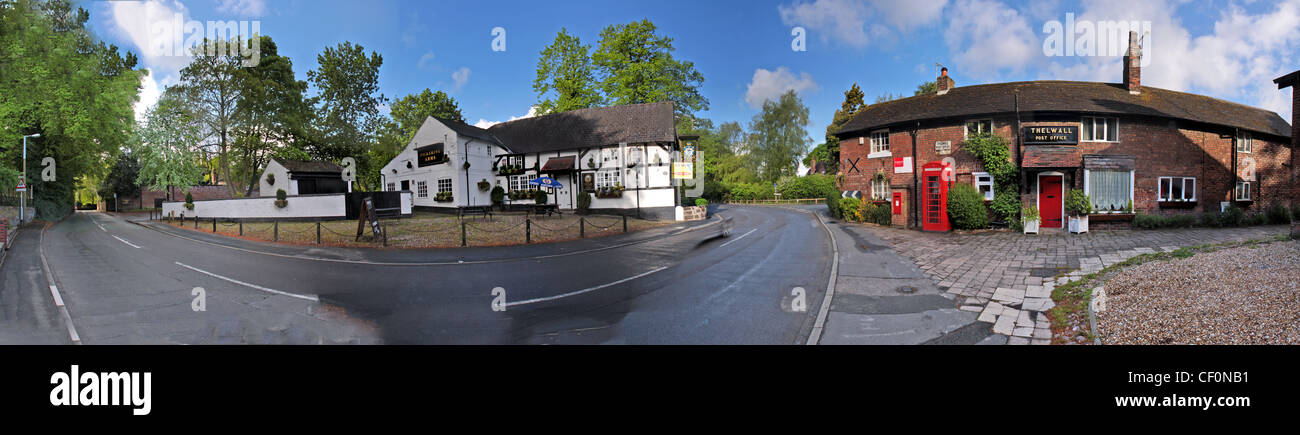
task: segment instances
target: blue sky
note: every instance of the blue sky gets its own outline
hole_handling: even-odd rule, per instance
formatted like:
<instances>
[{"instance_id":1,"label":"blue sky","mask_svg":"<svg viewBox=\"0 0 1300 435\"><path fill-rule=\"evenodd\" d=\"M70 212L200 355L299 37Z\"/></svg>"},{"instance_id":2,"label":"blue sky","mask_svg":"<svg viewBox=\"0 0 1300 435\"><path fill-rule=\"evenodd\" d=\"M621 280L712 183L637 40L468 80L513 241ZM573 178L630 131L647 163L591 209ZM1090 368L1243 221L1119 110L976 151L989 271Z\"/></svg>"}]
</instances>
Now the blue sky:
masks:
<instances>
[{"instance_id":1,"label":"blue sky","mask_svg":"<svg viewBox=\"0 0 1300 435\"><path fill-rule=\"evenodd\" d=\"M693 61L706 80L701 91L710 101L710 110L699 114L714 120L748 122L764 100L794 88L811 110L810 137L818 142L849 85L857 82L871 101L885 93L910 95L918 83L935 78L937 62L949 67L958 86L1020 80L1053 79L1120 82L1120 59L1113 56L1047 56L1045 26L1073 15L1076 22L1131 21L1150 22L1145 36L1143 85L1193 92L1277 111L1290 120L1290 90L1278 91L1270 80L1300 67L1300 0L1268 1L1091 0L1087 1L914 0L584 1L448 1L152 0L145 2L86 2L93 30L104 39L139 54L154 74L146 81L141 106L152 104L159 88L172 83L188 57L163 55L148 49L157 37L150 30L179 13L187 20L255 20L294 62L296 74L304 80L322 48L348 40L382 54L381 91L391 99L427 88L446 91L457 99L468 122L499 122L526 115L537 97L531 89L538 53L563 26L593 47L603 26L648 18L674 40L677 59ZM506 51L492 51L493 27L506 29ZM792 51L792 29L805 29L807 51Z\"/></svg>"}]
</instances>

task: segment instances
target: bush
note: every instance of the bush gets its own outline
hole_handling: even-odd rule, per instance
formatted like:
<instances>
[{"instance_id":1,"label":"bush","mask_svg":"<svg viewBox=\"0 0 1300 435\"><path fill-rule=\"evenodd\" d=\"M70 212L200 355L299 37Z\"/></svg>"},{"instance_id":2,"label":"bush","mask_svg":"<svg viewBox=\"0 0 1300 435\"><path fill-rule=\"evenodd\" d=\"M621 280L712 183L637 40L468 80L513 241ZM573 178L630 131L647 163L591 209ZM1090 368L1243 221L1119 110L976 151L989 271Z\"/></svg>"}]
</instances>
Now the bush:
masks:
<instances>
[{"instance_id":1,"label":"bush","mask_svg":"<svg viewBox=\"0 0 1300 435\"><path fill-rule=\"evenodd\" d=\"M1009 223L1019 220L1019 214L1021 207L1021 199L1018 192L1004 189L996 193L994 200L990 202L989 208L993 213L995 217L1001 221Z\"/></svg>"},{"instance_id":2,"label":"bush","mask_svg":"<svg viewBox=\"0 0 1300 435\"><path fill-rule=\"evenodd\" d=\"M706 207L709 203L707 199L701 198L697 198L694 202L695 206Z\"/></svg>"},{"instance_id":3,"label":"bush","mask_svg":"<svg viewBox=\"0 0 1300 435\"><path fill-rule=\"evenodd\" d=\"M773 191L770 184L762 183L739 183L730 186L731 199L736 200L746 200L769 199L773 198Z\"/></svg>"},{"instance_id":4,"label":"bush","mask_svg":"<svg viewBox=\"0 0 1300 435\"><path fill-rule=\"evenodd\" d=\"M589 209L591 204L592 197L589 193L584 191L579 193L577 199L577 206L579 210L585 211Z\"/></svg>"},{"instance_id":5,"label":"bush","mask_svg":"<svg viewBox=\"0 0 1300 435\"><path fill-rule=\"evenodd\" d=\"M775 191L781 193L783 199L795 199L822 198L839 192L835 184L835 179L833 175L815 174L810 174L805 176L784 178L778 181Z\"/></svg>"},{"instance_id":6,"label":"bush","mask_svg":"<svg viewBox=\"0 0 1300 435\"><path fill-rule=\"evenodd\" d=\"M1300 221L1300 200L1294 200L1291 209L1291 215L1294 221Z\"/></svg>"},{"instance_id":7,"label":"bush","mask_svg":"<svg viewBox=\"0 0 1300 435\"><path fill-rule=\"evenodd\" d=\"M547 193L543 190L538 189L534 193L534 199L536 204L547 204Z\"/></svg>"},{"instance_id":8,"label":"bush","mask_svg":"<svg viewBox=\"0 0 1300 435\"><path fill-rule=\"evenodd\" d=\"M829 214L834 218L841 218L839 208L841 197L840 195L833 195L827 194L825 202L828 208Z\"/></svg>"},{"instance_id":9,"label":"bush","mask_svg":"<svg viewBox=\"0 0 1300 435\"><path fill-rule=\"evenodd\" d=\"M1160 216L1141 213L1137 213L1134 217L1133 222L1133 227L1143 229L1155 229L1164 227L1166 224Z\"/></svg>"},{"instance_id":10,"label":"bush","mask_svg":"<svg viewBox=\"0 0 1300 435\"><path fill-rule=\"evenodd\" d=\"M493 187L490 194L491 200L494 203L499 204L504 202L505 195L505 191L503 187L498 185L498 186ZM580 204L582 195L588 195L588 203L590 200L590 195L583 191L579 196Z\"/></svg>"},{"instance_id":11,"label":"bush","mask_svg":"<svg viewBox=\"0 0 1300 435\"><path fill-rule=\"evenodd\" d=\"M1245 214L1243 209L1236 207L1231 207L1226 211L1221 214L1220 219L1221 223L1220 226L1229 227L1241 226L1245 218Z\"/></svg>"},{"instance_id":12,"label":"bush","mask_svg":"<svg viewBox=\"0 0 1300 435\"><path fill-rule=\"evenodd\" d=\"M1177 214L1179 215L1168 216L1164 221L1165 227L1174 228L1189 228L1195 226L1196 220L1194 216L1186 214Z\"/></svg>"},{"instance_id":13,"label":"bush","mask_svg":"<svg viewBox=\"0 0 1300 435\"><path fill-rule=\"evenodd\" d=\"M191 192L187 192L185 196L185 203L193 203L193 197ZM277 199L285 199L284 194L285 196L284 190L280 189L277 193Z\"/></svg>"},{"instance_id":14,"label":"bush","mask_svg":"<svg viewBox=\"0 0 1300 435\"><path fill-rule=\"evenodd\" d=\"M1222 226L1222 220L1220 216L1221 213L1207 211L1202 213L1199 217L1198 224L1203 227L1218 227Z\"/></svg>"},{"instance_id":15,"label":"bush","mask_svg":"<svg viewBox=\"0 0 1300 435\"><path fill-rule=\"evenodd\" d=\"M1023 207L1021 214L1021 219L1025 222L1032 221L1036 221L1041 219L1040 210L1035 206Z\"/></svg>"},{"instance_id":16,"label":"bush","mask_svg":"<svg viewBox=\"0 0 1300 435\"><path fill-rule=\"evenodd\" d=\"M950 221L954 228L961 229L979 229L988 227L988 211L985 205L983 195L972 186L967 184L956 184L948 191L947 206L947 211Z\"/></svg>"},{"instance_id":17,"label":"bush","mask_svg":"<svg viewBox=\"0 0 1300 435\"><path fill-rule=\"evenodd\" d=\"M1091 213L1092 209L1090 199L1082 190L1077 189L1073 189L1069 191L1064 200L1065 211L1071 216L1081 216Z\"/></svg>"},{"instance_id":18,"label":"bush","mask_svg":"<svg viewBox=\"0 0 1300 435\"><path fill-rule=\"evenodd\" d=\"M839 198L835 201L839 204L837 209L841 219L852 221L861 221L862 219L860 212L861 210L861 200L854 198Z\"/></svg>"},{"instance_id":19,"label":"bush","mask_svg":"<svg viewBox=\"0 0 1300 435\"><path fill-rule=\"evenodd\" d=\"M866 203L861 213L865 221L886 226L891 225L891 207L887 204Z\"/></svg>"},{"instance_id":20,"label":"bush","mask_svg":"<svg viewBox=\"0 0 1300 435\"><path fill-rule=\"evenodd\" d=\"M1292 217L1290 211L1284 206L1280 204L1275 204L1267 209L1267 219L1269 224L1279 225L1290 224Z\"/></svg>"},{"instance_id":21,"label":"bush","mask_svg":"<svg viewBox=\"0 0 1300 435\"><path fill-rule=\"evenodd\" d=\"M1243 220L1243 224L1249 226L1255 226L1264 225L1268 223L1268 218L1265 214L1261 213L1252 213Z\"/></svg>"}]
</instances>

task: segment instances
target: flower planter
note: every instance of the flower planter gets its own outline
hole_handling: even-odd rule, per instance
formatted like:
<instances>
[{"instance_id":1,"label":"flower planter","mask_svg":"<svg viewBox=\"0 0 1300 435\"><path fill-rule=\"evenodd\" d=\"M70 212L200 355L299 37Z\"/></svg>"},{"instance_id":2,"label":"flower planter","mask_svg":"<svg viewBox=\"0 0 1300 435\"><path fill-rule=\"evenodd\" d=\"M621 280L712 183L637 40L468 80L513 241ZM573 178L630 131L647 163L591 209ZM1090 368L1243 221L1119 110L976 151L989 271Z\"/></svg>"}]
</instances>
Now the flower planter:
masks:
<instances>
[{"instance_id":1,"label":"flower planter","mask_svg":"<svg viewBox=\"0 0 1300 435\"><path fill-rule=\"evenodd\" d=\"M1076 234L1088 232L1088 218L1087 214L1082 216L1072 216L1068 218L1068 231Z\"/></svg>"},{"instance_id":2,"label":"flower planter","mask_svg":"<svg viewBox=\"0 0 1300 435\"><path fill-rule=\"evenodd\" d=\"M615 192L601 193L599 192L595 194L595 197L600 198L621 198L623 195L621 191Z\"/></svg>"},{"instance_id":3,"label":"flower planter","mask_svg":"<svg viewBox=\"0 0 1300 435\"><path fill-rule=\"evenodd\" d=\"M274 203L277 208L286 208L287 206L287 200L276 200Z\"/></svg>"},{"instance_id":4,"label":"flower planter","mask_svg":"<svg viewBox=\"0 0 1300 435\"><path fill-rule=\"evenodd\" d=\"M1032 220L1023 222L1024 234L1039 234L1040 220L1036 219Z\"/></svg>"}]
</instances>

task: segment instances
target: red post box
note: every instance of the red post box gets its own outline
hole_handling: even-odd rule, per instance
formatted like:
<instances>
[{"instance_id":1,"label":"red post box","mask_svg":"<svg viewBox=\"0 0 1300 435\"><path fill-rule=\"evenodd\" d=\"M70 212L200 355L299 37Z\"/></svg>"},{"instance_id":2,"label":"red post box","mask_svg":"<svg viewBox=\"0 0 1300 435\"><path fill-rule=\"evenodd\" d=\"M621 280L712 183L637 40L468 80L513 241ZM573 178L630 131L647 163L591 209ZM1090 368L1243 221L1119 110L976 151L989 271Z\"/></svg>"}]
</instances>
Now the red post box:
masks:
<instances>
[{"instance_id":1,"label":"red post box","mask_svg":"<svg viewBox=\"0 0 1300 435\"><path fill-rule=\"evenodd\" d=\"M892 197L892 213L895 215L901 215L903 208L902 201L903 203L903 196L902 192L893 192Z\"/></svg>"}]
</instances>

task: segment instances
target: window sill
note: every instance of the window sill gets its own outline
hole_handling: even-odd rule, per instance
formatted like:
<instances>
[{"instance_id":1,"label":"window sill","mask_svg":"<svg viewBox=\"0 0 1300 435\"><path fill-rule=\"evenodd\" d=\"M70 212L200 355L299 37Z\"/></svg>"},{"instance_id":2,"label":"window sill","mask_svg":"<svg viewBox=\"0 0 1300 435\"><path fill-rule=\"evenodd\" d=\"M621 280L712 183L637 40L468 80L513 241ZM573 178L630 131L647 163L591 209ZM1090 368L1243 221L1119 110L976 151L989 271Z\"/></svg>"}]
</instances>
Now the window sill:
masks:
<instances>
[{"instance_id":1,"label":"window sill","mask_svg":"<svg viewBox=\"0 0 1300 435\"><path fill-rule=\"evenodd\" d=\"M865 157L869 159L888 157L892 157L892 152L888 151L879 152L870 153Z\"/></svg>"},{"instance_id":2,"label":"window sill","mask_svg":"<svg viewBox=\"0 0 1300 435\"><path fill-rule=\"evenodd\" d=\"M1161 208L1194 208L1199 202L1195 200L1179 201L1160 200L1157 205Z\"/></svg>"}]
</instances>

